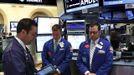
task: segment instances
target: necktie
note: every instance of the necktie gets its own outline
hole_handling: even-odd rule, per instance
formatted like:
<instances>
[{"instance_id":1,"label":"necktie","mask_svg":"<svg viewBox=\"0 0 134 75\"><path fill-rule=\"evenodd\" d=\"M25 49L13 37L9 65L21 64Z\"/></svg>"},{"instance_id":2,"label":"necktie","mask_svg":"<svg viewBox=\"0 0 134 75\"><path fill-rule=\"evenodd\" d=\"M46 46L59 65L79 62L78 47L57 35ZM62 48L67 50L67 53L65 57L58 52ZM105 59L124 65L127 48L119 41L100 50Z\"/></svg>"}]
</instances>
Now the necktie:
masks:
<instances>
[{"instance_id":1,"label":"necktie","mask_svg":"<svg viewBox=\"0 0 134 75\"><path fill-rule=\"evenodd\" d=\"M54 46L54 52L56 52L58 44L58 41L55 41Z\"/></svg>"},{"instance_id":2,"label":"necktie","mask_svg":"<svg viewBox=\"0 0 134 75\"><path fill-rule=\"evenodd\" d=\"M26 51L29 55L30 52L28 48L26 46Z\"/></svg>"},{"instance_id":3,"label":"necktie","mask_svg":"<svg viewBox=\"0 0 134 75\"><path fill-rule=\"evenodd\" d=\"M90 51L90 68L92 64L92 61L95 49L95 42L91 42Z\"/></svg>"},{"instance_id":4,"label":"necktie","mask_svg":"<svg viewBox=\"0 0 134 75\"><path fill-rule=\"evenodd\" d=\"M32 70L28 72L33 72L31 73L29 74L33 74L32 73L36 72L36 70L34 66L34 61L32 56L28 48L26 46L26 63L27 69L28 69Z\"/></svg>"}]
</instances>

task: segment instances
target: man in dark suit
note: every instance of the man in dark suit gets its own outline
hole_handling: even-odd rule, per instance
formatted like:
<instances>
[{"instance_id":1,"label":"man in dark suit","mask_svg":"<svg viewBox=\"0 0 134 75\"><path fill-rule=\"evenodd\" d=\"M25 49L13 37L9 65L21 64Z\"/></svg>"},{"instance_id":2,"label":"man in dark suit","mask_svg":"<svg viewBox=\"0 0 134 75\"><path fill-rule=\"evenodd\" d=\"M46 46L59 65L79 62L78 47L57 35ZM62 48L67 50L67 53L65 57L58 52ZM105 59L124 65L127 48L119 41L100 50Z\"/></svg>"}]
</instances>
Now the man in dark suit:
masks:
<instances>
[{"instance_id":1,"label":"man in dark suit","mask_svg":"<svg viewBox=\"0 0 134 75\"><path fill-rule=\"evenodd\" d=\"M42 53L42 57L43 65L48 66L46 65L53 64L51 65L55 66L56 70L57 71L51 74L52 75L71 75L71 73L70 69L69 64L71 60L72 56L71 44L66 40L61 37L61 26L56 24L56 26L55 24L52 28L52 32L53 38L46 42L44 45Z\"/></svg>"},{"instance_id":2,"label":"man in dark suit","mask_svg":"<svg viewBox=\"0 0 134 75\"><path fill-rule=\"evenodd\" d=\"M85 40L87 41L82 42L79 48L78 58L77 61L77 65L79 69L82 74L83 75L108 75L108 73L111 67L112 67L113 55L113 50L109 41L100 37L100 25L97 23L92 23L94 24L90 24L89 27L89 33L90 39Z\"/></svg>"},{"instance_id":3,"label":"man in dark suit","mask_svg":"<svg viewBox=\"0 0 134 75\"><path fill-rule=\"evenodd\" d=\"M34 62L32 57L30 53L26 47L26 45L29 45L36 36L37 29L37 25L35 21L28 18L23 18L25 19L21 19L18 23L17 28L17 34L8 45L5 49L3 55L2 59L3 63L3 65L4 75L34 75L35 72L36 74L36 70L34 66Z\"/></svg>"}]
</instances>

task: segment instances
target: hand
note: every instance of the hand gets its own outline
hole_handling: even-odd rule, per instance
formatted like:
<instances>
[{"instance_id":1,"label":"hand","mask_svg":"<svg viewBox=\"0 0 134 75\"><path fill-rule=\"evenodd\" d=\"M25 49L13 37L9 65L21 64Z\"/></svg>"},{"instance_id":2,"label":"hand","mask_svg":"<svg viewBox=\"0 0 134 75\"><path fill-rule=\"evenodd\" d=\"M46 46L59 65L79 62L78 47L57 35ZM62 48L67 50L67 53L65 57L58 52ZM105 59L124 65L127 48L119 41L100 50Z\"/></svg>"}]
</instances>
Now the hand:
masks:
<instances>
[{"instance_id":1,"label":"hand","mask_svg":"<svg viewBox=\"0 0 134 75\"><path fill-rule=\"evenodd\" d=\"M61 74L55 73L52 75L59 75Z\"/></svg>"},{"instance_id":2,"label":"hand","mask_svg":"<svg viewBox=\"0 0 134 75\"><path fill-rule=\"evenodd\" d=\"M57 71L52 74L53 75L60 75Z\"/></svg>"},{"instance_id":3,"label":"hand","mask_svg":"<svg viewBox=\"0 0 134 75\"><path fill-rule=\"evenodd\" d=\"M88 73L88 75L97 75L94 73Z\"/></svg>"}]
</instances>

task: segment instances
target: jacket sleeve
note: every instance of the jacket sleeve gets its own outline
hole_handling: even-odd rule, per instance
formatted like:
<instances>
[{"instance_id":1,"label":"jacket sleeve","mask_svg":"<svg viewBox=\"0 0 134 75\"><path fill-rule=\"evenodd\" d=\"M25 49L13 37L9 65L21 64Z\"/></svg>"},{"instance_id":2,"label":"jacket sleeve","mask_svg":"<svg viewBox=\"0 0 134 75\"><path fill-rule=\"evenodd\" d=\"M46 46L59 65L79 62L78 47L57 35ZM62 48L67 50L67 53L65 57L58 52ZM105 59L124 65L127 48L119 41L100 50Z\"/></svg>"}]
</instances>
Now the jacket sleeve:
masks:
<instances>
[{"instance_id":1,"label":"jacket sleeve","mask_svg":"<svg viewBox=\"0 0 134 75\"><path fill-rule=\"evenodd\" d=\"M43 66L45 65L52 64L48 62L50 61L47 60L47 51L48 49L47 44L44 44L43 50L41 55L42 57L42 62L43 60L42 64L43 62Z\"/></svg>"},{"instance_id":2,"label":"jacket sleeve","mask_svg":"<svg viewBox=\"0 0 134 75\"><path fill-rule=\"evenodd\" d=\"M105 62L99 69L96 74L97 75L107 75L108 74L110 69L111 69L113 60L113 50L109 42L107 43L106 43L105 47L106 45L106 53Z\"/></svg>"},{"instance_id":3,"label":"jacket sleeve","mask_svg":"<svg viewBox=\"0 0 134 75\"><path fill-rule=\"evenodd\" d=\"M65 59L63 59L63 62L58 66L57 66L61 73L64 72L67 67L69 68L69 65L71 61L72 57L72 53L71 50L72 52L71 48L71 44L68 42L66 47L65 50L66 48L65 53Z\"/></svg>"},{"instance_id":4,"label":"jacket sleeve","mask_svg":"<svg viewBox=\"0 0 134 75\"><path fill-rule=\"evenodd\" d=\"M82 56L83 50L82 46L83 48L83 44L81 44L79 48L79 50L77 60L76 62L79 69L82 74L83 74L87 71L88 71L87 65L86 67L82 59L83 55ZM86 60L88 58L83 59Z\"/></svg>"}]
</instances>

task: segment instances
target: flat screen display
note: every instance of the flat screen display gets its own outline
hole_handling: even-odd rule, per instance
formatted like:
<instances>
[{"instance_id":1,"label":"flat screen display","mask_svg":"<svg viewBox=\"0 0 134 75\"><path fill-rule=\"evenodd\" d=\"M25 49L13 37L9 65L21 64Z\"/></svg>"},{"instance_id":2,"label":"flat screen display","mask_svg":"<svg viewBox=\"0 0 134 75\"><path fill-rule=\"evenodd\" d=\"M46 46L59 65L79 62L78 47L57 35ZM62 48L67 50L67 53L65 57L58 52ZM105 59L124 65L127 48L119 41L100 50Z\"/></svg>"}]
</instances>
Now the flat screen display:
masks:
<instances>
[{"instance_id":1,"label":"flat screen display","mask_svg":"<svg viewBox=\"0 0 134 75\"><path fill-rule=\"evenodd\" d=\"M123 4L134 3L134 0L122 0L123 2Z\"/></svg>"},{"instance_id":2,"label":"flat screen display","mask_svg":"<svg viewBox=\"0 0 134 75\"><path fill-rule=\"evenodd\" d=\"M76 30L85 30L85 21L83 20L68 20L66 25L67 31Z\"/></svg>"},{"instance_id":3,"label":"flat screen display","mask_svg":"<svg viewBox=\"0 0 134 75\"><path fill-rule=\"evenodd\" d=\"M53 35L41 35L37 36L36 40L37 52L41 52L43 49L44 44L53 37L51 36Z\"/></svg>"},{"instance_id":4,"label":"flat screen display","mask_svg":"<svg viewBox=\"0 0 134 75\"><path fill-rule=\"evenodd\" d=\"M65 8L65 9L67 13L76 11L90 8L99 7L99 0L64 0Z\"/></svg>"},{"instance_id":5,"label":"flat screen display","mask_svg":"<svg viewBox=\"0 0 134 75\"><path fill-rule=\"evenodd\" d=\"M12 32L16 32L17 30L17 26L18 22L14 21L13 21L11 22L10 23L10 31Z\"/></svg>"},{"instance_id":6,"label":"flat screen display","mask_svg":"<svg viewBox=\"0 0 134 75\"><path fill-rule=\"evenodd\" d=\"M100 15L100 19L111 20L112 18L112 13L110 12L105 12L107 13L103 13Z\"/></svg>"},{"instance_id":7,"label":"flat screen display","mask_svg":"<svg viewBox=\"0 0 134 75\"><path fill-rule=\"evenodd\" d=\"M85 35L68 35L68 40L71 44L72 45L72 49L79 49L80 44L84 41L86 40L86 39Z\"/></svg>"},{"instance_id":8,"label":"flat screen display","mask_svg":"<svg viewBox=\"0 0 134 75\"><path fill-rule=\"evenodd\" d=\"M111 5L115 5L122 4L124 2L121 0L104 0L103 2L104 6Z\"/></svg>"},{"instance_id":9,"label":"flat screen display","mask_svg":"<svg viewBox=\"0 0 134 75\"><path fill-rule=\"evenodd\" d=\"M104 0L103 2L104 6L109 5L114 5L123 4L134 3L134 0Z\"/></svg>"},{"instance_id":10,"label":"flat screen display","mask_svg":"<svg viewBox=\"0 0 134 75\"><path fill-rule=\"evenodd\" d=\"M82 22L78 22L80 23L71 23L67 24L67 29L71 30L74 29L85 29L85 24Z\"/></svg>"},{"instance_id":11,"label":"flat screen display","mask_svg":"<svg viewBox=\"0 0 134 75\"><path fill-rule=\"evenodd\" d=\"M52 30L51 29L54 24L59 24L59 18L51 18L39 17L37 22L38 24L38 32L37 30L38 34L51 34L52 32Z\"/></svg>"},{"instance_id":12,"label":"flat screen display","mask_svg":"<svg viewBox=\"0 0 134 75\"><path fill-rule=\"evenodd\" d=\"M126 19L126 14L124 12L120 12L116 11L114 13L113 11L113 16L112 20L122 20Z\"/></svg>"},{"instance_id":13,"label":"flat screen display","mask_svg":"<svg viewBox=\"0 0 134 75\"><path fill-rule=\"evenodd\" d=\"M128 18L128 20L134 19L134 15L132 11L131 10L127 10L129 11L126 11L126 15Z\"/></svg>"}]
</instances>

